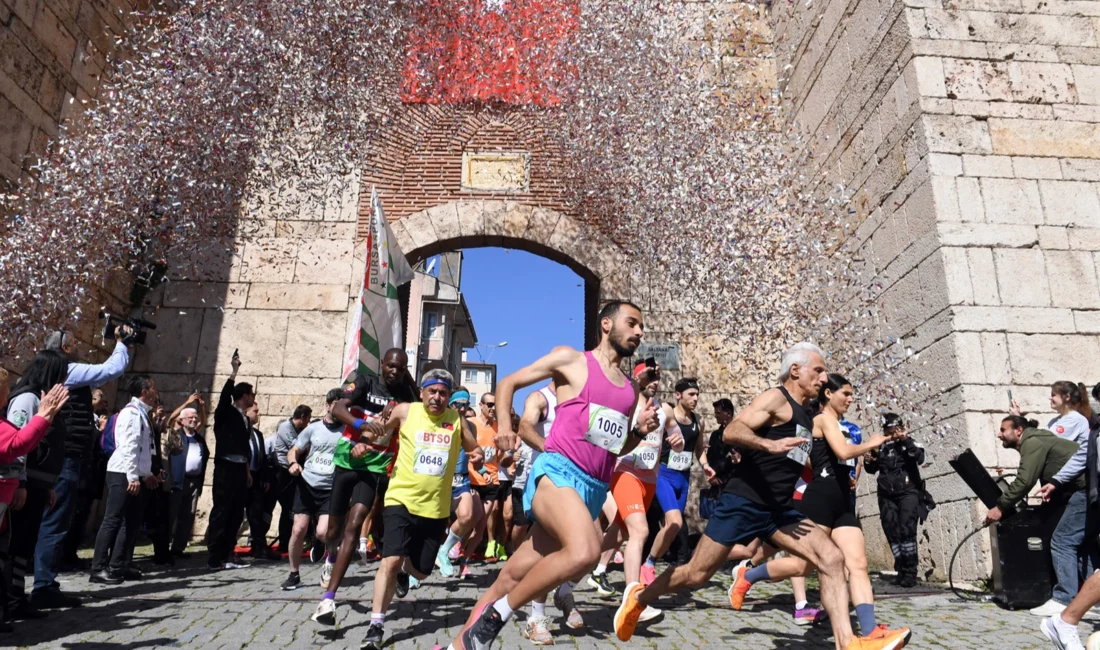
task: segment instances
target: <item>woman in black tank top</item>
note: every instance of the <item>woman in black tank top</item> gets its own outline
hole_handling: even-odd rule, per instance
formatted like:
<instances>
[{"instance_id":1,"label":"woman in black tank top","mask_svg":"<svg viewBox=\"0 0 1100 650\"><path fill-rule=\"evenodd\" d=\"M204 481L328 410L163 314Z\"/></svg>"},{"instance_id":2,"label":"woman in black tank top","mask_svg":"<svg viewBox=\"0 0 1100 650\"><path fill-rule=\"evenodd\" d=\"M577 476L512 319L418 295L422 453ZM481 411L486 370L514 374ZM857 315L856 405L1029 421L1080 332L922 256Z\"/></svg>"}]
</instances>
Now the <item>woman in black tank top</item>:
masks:
<instances>
[{"instance_id":1,"label":"woman in black tank top","mask_svg":"<svg viewBox=\"0 0 1100 650\"><path fill-rule=\"evenodd\" d=\"M863 637L872 634L877 625L874 621L873 594L867 568L865 541L859 522L851 506L848 464L844 461L855 459L887 442L889 438L878 433L860 445L849 444L839 428L839 422L853 402L854 392L849 381L839 374L830 373L819 394L821 412L813 419L813 442L810 454L813 477L797 507L808 518L831 535L832 539L844 554L852 601L860 618ZM794 556L768 562L768 574L772 581L808 575L815 567Z\"/></svg>"}]
</instances>

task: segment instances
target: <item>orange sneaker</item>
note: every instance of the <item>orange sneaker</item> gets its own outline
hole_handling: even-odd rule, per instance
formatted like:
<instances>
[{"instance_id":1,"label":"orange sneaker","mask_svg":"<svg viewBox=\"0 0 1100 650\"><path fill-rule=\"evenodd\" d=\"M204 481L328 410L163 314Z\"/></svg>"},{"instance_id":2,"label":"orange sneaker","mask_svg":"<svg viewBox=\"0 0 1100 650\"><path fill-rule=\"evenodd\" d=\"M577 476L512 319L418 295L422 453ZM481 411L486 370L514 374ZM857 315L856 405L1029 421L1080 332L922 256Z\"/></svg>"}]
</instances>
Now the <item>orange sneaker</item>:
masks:
<instances>
[{"instance_id":1,"label":"orange sneaker","mask_svg":"<svg viewBox=\"0 0 1100 650\"><path fill-rule=\"evenodd\" d=\"M616 635L618 639L625 642L630 640L634 632L640 616L647 607L638 602L638 597L644 588L639 582L632 582L624 590L622 603L615 614L613 623Z\"/></svg>"},{"instance_id":2,"label":"orange sneaker","mask_svg":"<svg viewBox=\"0 0 1100 650\"><path fill-rule=\"evenodd\" d=\"M729 599L731 607L735 610L741 610L745 597L753 586L745 578L745 574L748 570L747 567L742 566L737 568L734 574L734 581L728 592Z\"/></svg>"},{"instance_id":3,"label":"orange sneaker","mask_svg":"<svg viewBox=\"0 0 1100 650\"><path fill-rule=\"evenodd\" d=\"M902 628L895 630L890 630L884 625L878 625L871 634L863 637L854 637L848 645L846 650L898 650L906 645L913 634L909 628Z\"/></svg>"}]
</instances>

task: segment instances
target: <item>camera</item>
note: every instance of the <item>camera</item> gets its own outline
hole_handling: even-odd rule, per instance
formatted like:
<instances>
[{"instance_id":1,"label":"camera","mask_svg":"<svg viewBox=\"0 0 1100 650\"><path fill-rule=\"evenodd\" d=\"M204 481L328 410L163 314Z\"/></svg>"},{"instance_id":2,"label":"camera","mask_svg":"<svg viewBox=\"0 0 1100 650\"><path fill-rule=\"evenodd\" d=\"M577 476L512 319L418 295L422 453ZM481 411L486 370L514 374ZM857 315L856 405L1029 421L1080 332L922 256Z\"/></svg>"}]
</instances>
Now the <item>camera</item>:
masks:
<instances>
[{"instance_id":1,"label":"camera","mask_svg":"<svg viewBox=\"0 0 1100 650\"><path fill-rule=\"evenodd\" d=\"M106 341L115 340L115 329L120 326L127 326L133 331L128 334L124 334L121 339L125 345L145 345L148 329L156 329L156 324L146 320L137 318L122 318L106 312L99 312L99 318L105 320L104 328L102 332L102 338Z\"/></svg>"}]
</instances>

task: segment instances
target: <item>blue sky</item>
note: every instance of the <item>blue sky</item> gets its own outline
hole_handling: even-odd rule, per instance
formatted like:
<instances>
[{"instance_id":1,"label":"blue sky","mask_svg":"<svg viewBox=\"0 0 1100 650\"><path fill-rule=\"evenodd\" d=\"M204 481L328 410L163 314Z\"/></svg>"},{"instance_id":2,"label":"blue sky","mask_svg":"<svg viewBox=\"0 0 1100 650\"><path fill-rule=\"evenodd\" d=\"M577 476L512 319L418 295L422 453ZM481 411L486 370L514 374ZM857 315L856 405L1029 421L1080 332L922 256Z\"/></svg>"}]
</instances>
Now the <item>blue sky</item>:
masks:
<instances>
[{"instance_id":1,"label":"blue sky","mask_svg":"<svg viewBox=\"0 0 1100 650\"><path fill-rule=\"evenodd\" d=\"M468 350L468 359L479 360L479 351L485 361L497 364L500 378L532 362L558 345L568 345L581 349L584 343L583 328L584 280L569 268L545 258L523 251L499 248L464 249L461 289L468 305L480 345L491 346L507 340L508 346L497 349L482 346L478 351ZM513 406L520 413L525 396L535 387L518 391ZM502 309L501 300L507 301Z\"/></svg>"}]
</instances>

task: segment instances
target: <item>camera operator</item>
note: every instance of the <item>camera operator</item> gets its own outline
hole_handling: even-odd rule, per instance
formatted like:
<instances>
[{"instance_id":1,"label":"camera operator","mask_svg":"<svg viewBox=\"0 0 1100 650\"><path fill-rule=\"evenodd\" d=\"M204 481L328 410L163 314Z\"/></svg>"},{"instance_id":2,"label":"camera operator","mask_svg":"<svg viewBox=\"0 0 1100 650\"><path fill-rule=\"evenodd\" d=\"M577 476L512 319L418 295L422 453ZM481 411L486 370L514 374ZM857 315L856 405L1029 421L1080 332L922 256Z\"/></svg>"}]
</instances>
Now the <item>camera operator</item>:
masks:
<instances>
[{"instance_id":1,"label":"camera operator","mask_svg":"<svg viewBox=\"0 0 1100 650\"><path fill-rule=\"evenodd\" d=\"M62 593L56 578L62 562L65 538L71 526L83 474L94 470L90 461L99 432L93 407L92 390L121 376L129 362L129 348L122 340L133 334L132 328L123 325L115 329L116 346L110 357L102 364L81 363L76 339L71 333L64 330L53 332L47 338L44 348L62 353L68 361L68 375L64 385L70 390L70 399L60 413L65 425L63 452L56 457L60 464L54 489L57 501L44 514L40 525L34 560L34 584L30 599L31 606L41 609L81 606L80 598Z\"/></svg>"},{"instance_id":2,"label":"camera operator","mask_svg":"<svg viewBox=\"0 0 1100 650\"><path fill-rule=\"evenodd\" d=\"M251 483L250 462L250 440L252 424L245 413L256 401L251 384L235 382L241 362L239 355L235 352L231 362L233 371L223 387L214 415L215 465L213 480L213 505L210 515L208 531L208 569L216 570L241 568L246 565L239 563L234 554L238 531L243 520Z\"/></svg>"}]
</instances>

